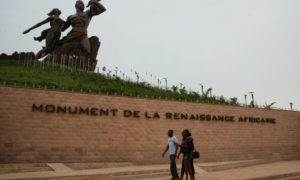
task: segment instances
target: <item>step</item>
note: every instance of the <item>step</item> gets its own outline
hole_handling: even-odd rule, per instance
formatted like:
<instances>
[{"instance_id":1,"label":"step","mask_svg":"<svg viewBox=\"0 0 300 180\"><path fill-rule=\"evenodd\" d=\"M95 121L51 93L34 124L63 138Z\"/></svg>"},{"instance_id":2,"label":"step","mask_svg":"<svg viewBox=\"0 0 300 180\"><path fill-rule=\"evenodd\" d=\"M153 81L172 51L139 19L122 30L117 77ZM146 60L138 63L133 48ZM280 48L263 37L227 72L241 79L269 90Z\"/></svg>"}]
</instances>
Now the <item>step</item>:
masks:
<instances>
[{"instance_id":1,"label":"step","mask_svg":"<svg viewBox=\"0 0 300 180\"><path fill-rule=\"evenodd\" d=\"M72 169L77 170L94 169L106 168L121 167L126 167L136 165L135 163L129 162L111 162L99 163L96 162L92 163L66 163L64 164Z\"/></svg>"},{"instance_id":2,"label":"step","mask_svg":"<svg viewBox=\"0 0 300 180\"><path fill-rule=\"evenodd\" d=\"M35 172L48 171L52 171L52 169L48 166L45 164L0 164L0 174L20 173L29 172Z\"/></svg>"},{"instance_id":3,"label":"step","mask_svg":"<svg viewBox=\"0 0 300 180\"><path fill-rule=\"evenodd\" d=\"M300 180L300 176L293 176L295 177L283 178L277 179L280 180Z\"/></svg>"},{"instance_id":4,"label":"step","mask_svg":"<svg viewBox=\"0 0 300 180\"><path fill-rule=\"evenodd\" d=\"M31 178L27 178L23 180L115 180L114 178L107 175L78 175L76 176L69 176L53 177L47 177Z\"/></svg>"},{"instance_id":5,"label":"step","mask_svg":"<svg viewBox=\"0 0 300 180\"><path fill-rule=\"evenodd\" d=\"M168 169L155 169L153 170L145 170L133 171L123 172L113 173L113 176L119 176L134 175L146 174L157 173L169 173L170 170Z\"/></svg>"},{"instance_id":6,"label":"step","mask_svg":"<svg viewBox=\"0 0 300 180\"><path fill-rule=\"evenodd\" d=\"M199 166L199 167L208 172L213 172L227 170L232 169L236 169L240 168L253 166L257 165L264 164L272 162L273 161L260 159L255 159L255 160L237 161L220 162L212 163L201 163Z\"/></svg>"},{"instance_id":7,"label":"step","mask_svg":"<svg viewBox=\"0 0 300 180\"><path fill-rule=\"evenodd\" d=\"M164 166L166 167L161 167L157 169L147 170L143 170L133 171L123 172L113 173L112 176L117 180L121 180L142 179L150 179L154 178L170 176L170 171L168 166Z\"/></svg>"},{"instance_id":8,"label":"step","mask_svg":"<svg viewBox=\"0 0 300 180\"><path fill-rule=\"evenodd\" d=\"M140 179L138 180L145 179L150 179L154 178L170 176L170 173L168 172L155 172L157 173L153 173L137 174L124 175L120 176L113 176L114 179L119 180L127 180Z\"/></svg>"},{"instance_id":9,"label":"step","mask_svg":"<svg viewBox=\"0 0 300 180\"><path fill-rule=\"evenodd\" d=\"M276 175L264 177L249 179L250 180L275 180L273 179L281 180L285 180L289 179L289 180L294 178L298 179L296 178L300 179L300 166L299 168L299 172L289 173Z\"/></svg>"},{"instance_id":10,"label":"step","mask_svg":"<svg viewBox=\"0 0 300 180\"><path fill-rule=\"evenodd\" d=\"M151 177L153 178L149 177L151 178L142 178L139 180L170 180L171 178L171 176L170 175L166 175L167 176L156 177L158 178Z\"/></svg>"},{"instance_id":11,"label":"step","mask_svg":"<svg viewBox=\"0 0 300 180\"><path fill-rule=\"evenodd\" d=\"M0 169L5 168L15 168L30 167L47 167L47 164L45 163L21 163L19 164L0 164Z\"/></svg>"}]
</instances>

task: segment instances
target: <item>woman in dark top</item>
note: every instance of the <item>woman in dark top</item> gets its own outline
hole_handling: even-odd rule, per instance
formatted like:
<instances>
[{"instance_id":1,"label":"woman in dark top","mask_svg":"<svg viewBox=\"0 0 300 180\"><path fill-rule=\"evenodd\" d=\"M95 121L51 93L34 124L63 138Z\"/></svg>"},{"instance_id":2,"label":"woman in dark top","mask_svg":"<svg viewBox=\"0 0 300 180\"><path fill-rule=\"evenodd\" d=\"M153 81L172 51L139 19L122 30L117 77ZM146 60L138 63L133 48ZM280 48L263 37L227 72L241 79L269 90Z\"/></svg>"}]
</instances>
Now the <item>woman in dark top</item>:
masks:
<instances>
[{"instance_id":1,"label":"woman in dark top","mask_svg":"<svg viewBox=\"0 0 300 180\"><path fill-rule=\"evenodd\" d=\"M187 129L182 132L183 139L181 145L178 145L181 147L178 157L179 159L180 153L183 153L182 169L181 174L181 178L183 178L184 172L186 175L186 180L188 180L188 176L192 177L191 178L191 180L194 180L194 176L195 170L194 172L193 158L193 154L194 148L193 139L190 132Z\"/></svg>"}]
</instances>

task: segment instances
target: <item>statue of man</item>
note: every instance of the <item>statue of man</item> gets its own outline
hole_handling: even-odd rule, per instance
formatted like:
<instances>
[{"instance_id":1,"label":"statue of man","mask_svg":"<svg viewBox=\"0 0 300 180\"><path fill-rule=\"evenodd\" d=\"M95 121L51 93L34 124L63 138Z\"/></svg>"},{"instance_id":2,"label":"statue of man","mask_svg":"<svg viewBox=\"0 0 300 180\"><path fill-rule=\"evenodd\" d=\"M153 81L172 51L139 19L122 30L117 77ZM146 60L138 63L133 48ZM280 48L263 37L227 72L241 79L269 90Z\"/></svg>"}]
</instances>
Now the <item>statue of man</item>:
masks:
<instances>
[{"instance_id":1,"label":"statue of man","mask_svg":"<svg viewBox=\"0 0 300 180\"><path fill-rule=\"evenodd\" d=\"M60 18L61 11L59 9L55 8L48 13L48 15L49 17L44 20L45 21L40 22L23 32L23 34L26 34L32 30L43 25L47 23L50 23L50 28L43 31L42 32L40 37L34 37L34 40L41 41L45 39L46 39L46 47L41 51L48 54L54 47L59 40L61 35L61 31L64 25L65 21Z\"/></svg>"},{"instance_id":2,"label":"statue of man","mask_svg":"<svg viewBox=\"0 0 300 180\"><path fill-rule=\"evenodd\" d=\"M85 11L84 12L85 6L82 0L77 0L75 6L76 10L76 14L69 16L62 30L63 31L64 31L71 26L72 26L72 30L67 34L68 35L61 40L64 45L70 43L75 42L79 42L81 46L86 53L90 54L91 50L90 42L89 42L87 34L87 30L92 17L100 14L106 11L105 7L96 0L90 0L88 6L86 7L90 7L89 10Z\"/></svg>"}]
</instances>

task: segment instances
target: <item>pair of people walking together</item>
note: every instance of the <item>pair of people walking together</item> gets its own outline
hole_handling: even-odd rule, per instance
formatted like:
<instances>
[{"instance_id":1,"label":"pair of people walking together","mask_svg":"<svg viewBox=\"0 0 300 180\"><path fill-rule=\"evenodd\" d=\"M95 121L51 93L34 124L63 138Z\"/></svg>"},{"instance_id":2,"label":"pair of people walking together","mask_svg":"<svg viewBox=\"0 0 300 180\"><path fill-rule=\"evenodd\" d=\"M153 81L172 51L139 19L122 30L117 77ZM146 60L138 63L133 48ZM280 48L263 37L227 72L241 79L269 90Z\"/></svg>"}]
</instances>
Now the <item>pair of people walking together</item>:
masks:
<instances>
[{"instance_id":1,"label":"pair of people walking together","mask_svg":"<svg viewBox=\"0 0 300 180\"><path fill-rule=\"evenodd\" d=\"M194 180L194 176L195 172L193 164L193 153L195 148L194 147L193 139L190 132L187 129L182 132L182 141L180 145L177 140L177 139L174 135L174 131L169 129L168 134L168 143L162 155L164 157L166 152L169 150L170 160L170 169L172 177L172 180L174 180L179 179L179 177L177 172L176 161L176 156L179 160L180 154L183 154L182 162L182 166L180 180L181 178L182 180L185 173L186 175L186 180L190 177L191 180ZM178 149L179 147L179 151L178 153Z\"/></svg>"}]
</instances>

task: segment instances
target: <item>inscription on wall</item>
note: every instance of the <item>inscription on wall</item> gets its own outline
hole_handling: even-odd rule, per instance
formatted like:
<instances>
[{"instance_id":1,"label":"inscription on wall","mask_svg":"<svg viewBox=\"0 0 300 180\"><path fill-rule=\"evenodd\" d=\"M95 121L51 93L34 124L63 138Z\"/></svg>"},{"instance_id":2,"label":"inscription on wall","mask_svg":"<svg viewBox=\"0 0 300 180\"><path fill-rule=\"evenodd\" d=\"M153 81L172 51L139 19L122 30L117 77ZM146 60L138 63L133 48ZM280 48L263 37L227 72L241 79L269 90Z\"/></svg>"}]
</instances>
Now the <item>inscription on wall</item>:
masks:
<instances>
[{"instance_id":1,"label":"inscription on wall","mask_svg":"<svg viewBox=\"0 0 300 180\"><path fill-rule=\"evenodd\" d=\"M266 124L264 123L271 124L276 124L276 119L274 118L267 117L245 116L241 116L237 117L232 115L227 115L207 114L199 113L191 114L187 113L169 112L150 112L146 111L130 110L126 109L124 110L105 108L88 107L60 105L44 104L32 104L32 112L39 112L61 114L79 115L98 116L108 116L115 117L120 115L126 118L138 118L158 120L160 119L175 120L183 120L206 121L214 121L232 123L236 122L243 123L249 123Z\"/></svg>"}]
</instances>

